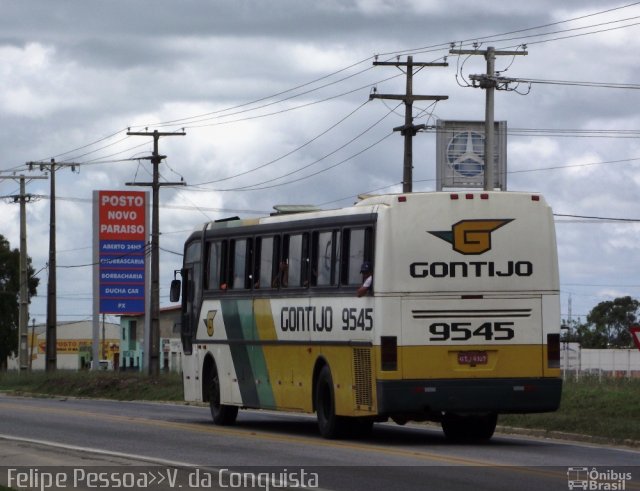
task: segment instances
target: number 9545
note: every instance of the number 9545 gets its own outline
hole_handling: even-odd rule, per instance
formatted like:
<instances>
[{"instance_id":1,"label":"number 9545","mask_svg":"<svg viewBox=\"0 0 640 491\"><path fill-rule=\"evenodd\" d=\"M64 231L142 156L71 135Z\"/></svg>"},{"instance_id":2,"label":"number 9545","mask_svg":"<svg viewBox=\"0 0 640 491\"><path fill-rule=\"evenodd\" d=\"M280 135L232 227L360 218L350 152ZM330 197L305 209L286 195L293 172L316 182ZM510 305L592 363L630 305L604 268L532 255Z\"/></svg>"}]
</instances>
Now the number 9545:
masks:
<instances>
[{"instance_id":1,"label":"number 9545","mask_svg":"<svg viewBox=\"0 0 640 491\"><path fill-rule=\"evenodd\" d=\"M342 330L357 330L370 331L373 327L373 309L371 308L360 309L354 308L344 308L342 312Z\"/></svg>"},{"instance_id":2,"label":"number 9545","mask_svg":"<svg viewBox=\"0 0 640 491\"><path fill-rule=\"evenodd\" d=\"M496 341L509 340L513 338L515 334L513 327L514 322L486 322L474 329L473 324L466 322L462 322L454 323L432 323L429 327L430 341L466 341L472 338L480 338L485 341Z\"/></svg>"}]
</instances>

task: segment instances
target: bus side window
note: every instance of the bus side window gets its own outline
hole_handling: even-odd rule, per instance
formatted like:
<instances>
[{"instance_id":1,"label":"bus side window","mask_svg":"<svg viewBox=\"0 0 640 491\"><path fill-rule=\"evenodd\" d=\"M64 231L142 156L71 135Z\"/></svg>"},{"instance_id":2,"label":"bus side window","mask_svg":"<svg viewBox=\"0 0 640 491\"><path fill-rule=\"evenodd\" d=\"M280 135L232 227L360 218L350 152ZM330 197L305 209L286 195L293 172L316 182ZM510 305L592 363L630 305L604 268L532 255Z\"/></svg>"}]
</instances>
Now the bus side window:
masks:
<instances>
[{"instance_id":1,"label":"bus side window","mask_svg":"<svg viewBox=\"0 0 640 491\"><path fill-rule=\"evenodd\" d=\"M255 248L253 256L254 261L253 265L252 282L252 287L256 289L260 289L261 269L261 259L263 243L264 239L261 237L257 237L255 240Z\"/></svg>"},{"instance_id":2,"label":"bus side window","mask_svg":"<svg viewBox=\"0 0 640 491\"><path fill-rule=\"evenodd\" d=\"M220 274L221 272L220 268L221 254L221 244L221 241L211 242L207 245L208 250L207 259L207 274L205 280L205 289L209 290L211 289L219 289Z\"/></svg>"},{"instance_id":3,"label":"bus side window","mask_svg":"<svg viewBox=\"0 0 640 491\"><path fill-rule=\"evenodd\" d=\"M370 227L365 228L354 228L343 231L343 250L349 253L343 256L342 260L341 283L344 285L359 285L361 281L360 269L362 264L365 260L370 261L372 257L372 231Z\"/></svg>"},{"instance_id":4,"label":"bus side window","mask_svg":"<svg viewBox=\"0 0 640 491\"><path fill-rule=\"evenodd\" d=\"M212 290L226 289L227 285L227 268L228 246L228 241L215 241L207 244L206 268L205 289Z\"/></svg>"},{"instance_id":5,"label":"bus side window","mask_svg":"<svg viewBox=\"0 0 640 491\"><path fill-rule=\"evenodd\" d=\"M251 239L240 239L231 241L232 255L232 278L231 288L236 289L244 289L251 288L251 280L252 276L250 272L252 245Z\"/></svg>"},{"instance_id":6,"label":"bus side window","mask_svg":"<svg viewBox=\"0 0 640 491\"><path fill-rule=\"evenodd\" d=\"M340 233L336 231L313 232L312 249L311 274L311 284L314 286L328 286L336 284L336 280L337 258L339 250L336 239Z\"/></svg>"},{"instance_id":7,"label":"bus side window","mask_svg":"<svg viewBox=\"0 0 640 491\"><path fill-rule=\"evenodd\" d=\"M281 251L277 251L274 255L277 259L277 265L274 274L272 284L272 288L286 288L289 284L289 255L290 235L284 235L281 240Z\"/></svg>"},{"instance_id":8,"label":"bus side window","mask_svg":"<svg viewBox=\"0 0 640 491\"><path fill-rule=\"evenodd\" d=\"M254 270L253 272L252 267L254 260L255 249L254 248L254 239L249 237L246 241L246 248L245 271L245 276L244 289L252 289L254 282Z\"/></svg>"},{"instance_id":9,"label":"bus side window","mask_svg":"<svg viewBox=\"0 0 640 491\"><path fill-rule=\"evenodd\" d=\"M311 264L310 257L310 251L311 247L310 242L310 234L305 232L302 236L302 246L301 269L301 279L300 286L307 288L309 287L311 274L310 268Z\"/></svg>"},{"instance_id":10,"label":"bus side window","mask_svg":"<svg viewBox=\"0 0 640 491\"><path fill-rule=\"evenodd\" d=\"M293 234L289 236L288 262L288 287L307 287L309 282L309 244L308 233L301 233L297 234Z\"/></svg>"},{"instance_id":11,"label":"bus side window","mask_svg":"<svg viewBox=\"0 0 640 491\"><path fill-rule=\"evenodd\" d=\"M268 288L272 287L272 278L276 277L278 261L278 245L279 237L263 237L256 240L256 252L255 267L257 279L253 281L256 288Z\"/></svg>"}]
</instances>

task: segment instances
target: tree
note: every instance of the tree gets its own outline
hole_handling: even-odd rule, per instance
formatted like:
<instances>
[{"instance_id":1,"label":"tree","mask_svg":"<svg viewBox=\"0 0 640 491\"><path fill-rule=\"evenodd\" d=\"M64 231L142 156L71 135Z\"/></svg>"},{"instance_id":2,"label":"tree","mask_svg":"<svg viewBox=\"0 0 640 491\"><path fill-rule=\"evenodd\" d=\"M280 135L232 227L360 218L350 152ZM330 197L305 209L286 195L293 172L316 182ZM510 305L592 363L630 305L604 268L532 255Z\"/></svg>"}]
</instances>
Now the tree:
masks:
<instances>
[{"instance_id":1,"label":"tree","mask_svg":"<svg viewBox=\"0 0 640 491\"><path fill-rule=\"evenodd\" d=\"M9 242L4 236L0 235L0 369L5 369L8 356L12 353L17 353L18 343L19 304L20 290L20 253L18 249L11 250ZM27 257L28 271L28 293L30 299L35 294L40 279L33 277L34 271L31 265L31 259Z\"/></svg>"},{"instance_id":2,"label":"tree","mask_svg":"<svg viewBox=\"0 0 640 491\"><path fill-rule=\"evenodd\" d=\"M638 311L640 307L640 302L628 296L616 298L612 301L601 302L593 308L587 317L587 323L578 327L578 334L582 348L626 348L631 347L632 341L628 326L635 323L638 317Z\"/></svg>"}]
</instances>

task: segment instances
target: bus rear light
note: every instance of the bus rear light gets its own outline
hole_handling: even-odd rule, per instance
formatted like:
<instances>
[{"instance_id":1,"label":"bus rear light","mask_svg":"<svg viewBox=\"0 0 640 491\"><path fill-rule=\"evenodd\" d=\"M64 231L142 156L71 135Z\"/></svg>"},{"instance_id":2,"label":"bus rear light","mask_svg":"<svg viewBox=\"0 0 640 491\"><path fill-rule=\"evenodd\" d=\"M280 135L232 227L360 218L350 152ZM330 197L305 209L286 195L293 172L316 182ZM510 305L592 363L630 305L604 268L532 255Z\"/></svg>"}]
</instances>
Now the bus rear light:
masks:
<instances>
[{"instance_id":1,"label":"bus rear light","mask_svg":"<svg viewBox=\"0 0 640 491\"><path fill-rule=\"evenodd\" d=\"M397 336L381 336L381 369L387 371L393 371L397 370Z\"/></svg>"},{"instance_id":2,"label":"bus rear light","mask_svg":"<svg viewBox=\"0 0 640 491\"><path fill-rule=\"evenodd\" d=\"M489 194L487 193L482 193L480 196L481 199L484 200L488 200L489 198Z\"/></svg>"},{"instance_id":3,"label":"bus rear light","mask_svg":"<svg viewBox=\"0 0 640 491\"><path fill-rule=\"evenodd\" d=\"M560 368L560 334L547 334L547 364L548 368Z\"/></svg>"},{"instance_id":4,"label":"bus rear light","mask_svg":"<svg viewBox=\"0 0 640 491\"><path fill-rule=\"evenodd\" d=\"M436 387L431 387L417 386L413 388L413 392L417 394L428 393L435 393L436 391Z\"/></svg>"},{"instance_id":5,"label":"bus rear light","mask_svg":"<svg viewBox=\"0 0 640 491\"><path fill-rule=\"evenodd\" d=\"M531 198L531 200L535 202L539 202L540 200L540 196L536 195L532 195Z\"/></svg>"},{"instance_id":6,"label":"bus rear light","mask_svg":"<svg viewBox=\"0 0 640 491\"><path fill-rule=\"evenodd\" d=\"M513 386L513 390L516 392L533 392L537 391L537 387L533 385L521 385L517 386Z\"/></svg>"},{"instance_id":7,"label":"bus rear light","mask_svg":"<svg viewBox=\"0 0 640 491\"><path fill-rule=\"evenodd\" d=\"M450 199L453 200L457 200L459 199L459 195L457 193L454 193L450 194Z\"/></svg>"},{"instance_id":8,"label":"bus rear light","mask_svg":"<svg viewBox=\"0 0 640 491\"><path fill-rule=\"evenodd\" d=\"M407 201L407 197L405 196L398 196L398 202L403 202L403 203Z\"/></svg>"},{"instance_id":9,"label":"bus rear light","mask_svg":"<svg viewBox=\"0 0 640 491\"><path fill-rule=\"evenodd\" d=\"M468 200L472 200L474 197L474 195L470 193L469 193L465 195L465 198Z\"/></svg>"}]
</instances>

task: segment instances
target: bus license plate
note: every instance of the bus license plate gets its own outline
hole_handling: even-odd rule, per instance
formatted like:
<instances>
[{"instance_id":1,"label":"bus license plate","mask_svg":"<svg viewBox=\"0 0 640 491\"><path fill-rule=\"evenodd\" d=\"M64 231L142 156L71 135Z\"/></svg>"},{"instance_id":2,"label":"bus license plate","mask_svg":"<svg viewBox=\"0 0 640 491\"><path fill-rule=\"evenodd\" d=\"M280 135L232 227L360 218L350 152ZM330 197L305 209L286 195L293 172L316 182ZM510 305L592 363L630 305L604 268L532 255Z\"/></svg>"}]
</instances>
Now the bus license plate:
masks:
<instances>
[{"instance_id":1,"label":"bus license plate","mask_svg":"<svg viewBox=\"0 0 640 491\"><path fill-rule=\"evenodd\" d=\"M458 363L466 365L473 365L488 364L488 355L486 351L469 351L465 352L458 352Z\"/></svg>"}]
</instances>

